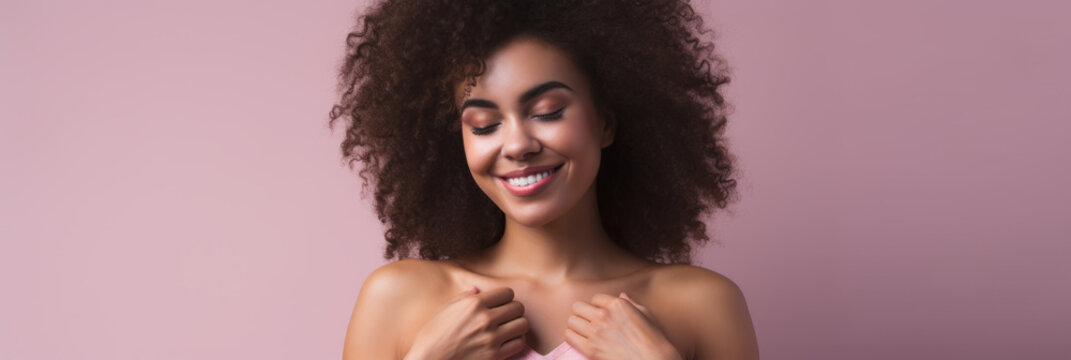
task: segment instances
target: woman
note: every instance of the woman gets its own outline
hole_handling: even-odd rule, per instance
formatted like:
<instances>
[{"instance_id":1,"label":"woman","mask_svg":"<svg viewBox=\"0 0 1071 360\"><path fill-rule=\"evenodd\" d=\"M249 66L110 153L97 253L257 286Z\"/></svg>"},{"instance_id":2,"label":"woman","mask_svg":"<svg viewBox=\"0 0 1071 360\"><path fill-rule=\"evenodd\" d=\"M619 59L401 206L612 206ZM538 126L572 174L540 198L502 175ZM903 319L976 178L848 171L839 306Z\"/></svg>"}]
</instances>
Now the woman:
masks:
<instances>
[{"instance_id":1,"label":"woman","mask_svg":"<svg viewBox=\"0 0 1071 360\"><path fill-rule=\"evenodd\" d=\"M386 226L386 259L400 259L374 270L361 286L344 345L344 359L758 359L756 339L744 297L733 281L711 270L689 265L693 244L709 240L700 215L726 206L734 192L733 166L722 137L727 109L717 88L728 82L721 59L712 55L713 44L697 40L703 23L687 3L676 1L386 1L373 6L348 39L348 54L341 71L342 97L331 113L332 123L340 117L349 120L342 154L365 167L359 172L366 185L374 182L375 209Z\"/></svg>"}]
</instances>

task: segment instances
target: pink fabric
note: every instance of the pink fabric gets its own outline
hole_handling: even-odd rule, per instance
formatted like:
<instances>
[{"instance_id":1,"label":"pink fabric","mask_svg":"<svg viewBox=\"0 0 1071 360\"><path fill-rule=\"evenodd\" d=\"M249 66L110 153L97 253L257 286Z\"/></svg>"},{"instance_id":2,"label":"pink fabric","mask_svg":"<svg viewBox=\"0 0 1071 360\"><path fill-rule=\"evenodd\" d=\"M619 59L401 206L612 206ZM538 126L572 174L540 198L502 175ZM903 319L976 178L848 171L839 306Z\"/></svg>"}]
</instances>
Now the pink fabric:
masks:
<instances>
[{"instance_id":1,"label":"pink fabric","mask_svg":"<svg viewBox=\"0 0 1071 360\"><path fill-rule=\"evenodd\" d=\"M552 359L561 360L587 360L589 359L576 349L572 347L566 342L562 342L562 343L545 355L541 355L537 351L526 345L525 346L526 350L507 359L509 360L548 360Z\"/></svg>"}]
</instances>

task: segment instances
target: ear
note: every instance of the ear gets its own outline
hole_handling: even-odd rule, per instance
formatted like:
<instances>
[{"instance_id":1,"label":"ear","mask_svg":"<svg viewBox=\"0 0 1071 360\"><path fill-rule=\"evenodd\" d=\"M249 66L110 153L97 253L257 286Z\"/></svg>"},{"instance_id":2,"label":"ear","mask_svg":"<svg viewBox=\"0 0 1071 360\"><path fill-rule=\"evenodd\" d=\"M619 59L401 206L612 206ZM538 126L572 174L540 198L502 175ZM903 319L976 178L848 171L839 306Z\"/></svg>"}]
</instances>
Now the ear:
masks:
<instances>
[{"instance_id":1,"label":"ear","mask_svg":"<svg viewBox=\"0 0 1071 360\"><path fill-rule=\"evenodd\" d=\"M617 125L617 120L612 111L605 109L599 113L602 124L602 129L600 136L603 149L609 146L613 143Z\"/></svg>"}]
</instances>

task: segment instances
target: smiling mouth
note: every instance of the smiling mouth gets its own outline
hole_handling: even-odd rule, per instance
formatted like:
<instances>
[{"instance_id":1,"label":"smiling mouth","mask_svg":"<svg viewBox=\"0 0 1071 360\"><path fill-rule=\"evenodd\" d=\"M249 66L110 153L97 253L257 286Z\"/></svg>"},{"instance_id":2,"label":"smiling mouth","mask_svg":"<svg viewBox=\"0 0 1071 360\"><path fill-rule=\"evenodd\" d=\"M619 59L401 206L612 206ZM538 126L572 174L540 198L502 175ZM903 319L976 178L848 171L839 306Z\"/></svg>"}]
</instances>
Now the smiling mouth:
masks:
<instances>
[{"instance_id":1,"label":"smiling mouth","mask_svg":"<svg viewBox=\"0 0 1071 360\"><path fill-rule=\"evenodd\" d=\"M530 195L543 188L554 179L556 174L564 165L564 163L552 169L539 173L526 176L514 177L498 177L508 190L515 195L522 196Z\"/></svg>"},{"instance_id":2,"label":"smiling mouth","mask_svg":"<svg viewBox=\"0 0 1071 360\"><path fill-rule=\"evenodd\" d=\"M540 173L517 177L499 177L511 185L518 187L523 187L530 186L539 182L561 168L564 164L564 163L552 169Z\"/></svg>"}]
</instances>

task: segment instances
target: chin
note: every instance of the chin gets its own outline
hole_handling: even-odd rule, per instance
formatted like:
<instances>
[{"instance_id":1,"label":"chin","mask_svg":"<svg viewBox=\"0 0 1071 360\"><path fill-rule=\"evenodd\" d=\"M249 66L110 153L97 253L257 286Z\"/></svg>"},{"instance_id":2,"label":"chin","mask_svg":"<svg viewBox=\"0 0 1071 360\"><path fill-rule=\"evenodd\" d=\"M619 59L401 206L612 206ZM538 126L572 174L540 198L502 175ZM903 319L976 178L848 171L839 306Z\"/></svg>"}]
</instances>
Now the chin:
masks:
<instances>
[{"instance_id":1,"label":"chin","mask_svg":"<svg viewBox=\"0 0 1071 360\"><path fill-rule=\"evenodd\" d=\"M534 209L511 209L510 211L506 211L506 216L518 224L527 227L541 227L551 222L561 216L560 212L553 209L548 209L542 206L527 206Z\"/></svg>"}]
</instances>

